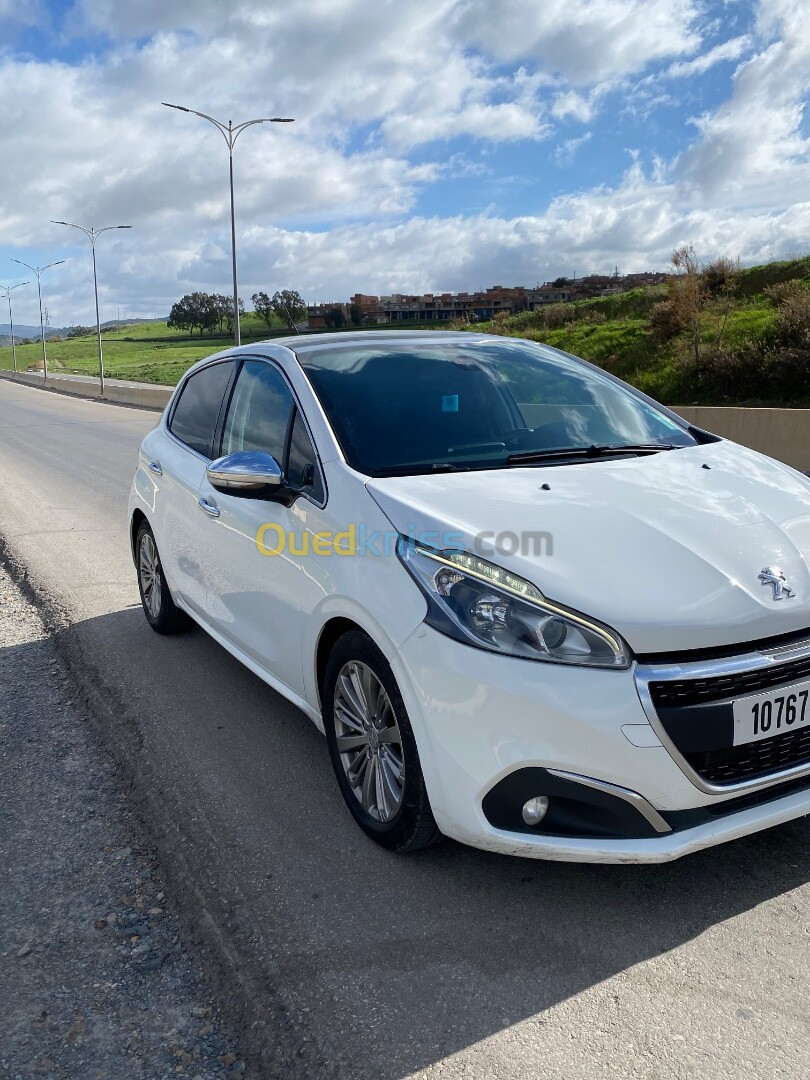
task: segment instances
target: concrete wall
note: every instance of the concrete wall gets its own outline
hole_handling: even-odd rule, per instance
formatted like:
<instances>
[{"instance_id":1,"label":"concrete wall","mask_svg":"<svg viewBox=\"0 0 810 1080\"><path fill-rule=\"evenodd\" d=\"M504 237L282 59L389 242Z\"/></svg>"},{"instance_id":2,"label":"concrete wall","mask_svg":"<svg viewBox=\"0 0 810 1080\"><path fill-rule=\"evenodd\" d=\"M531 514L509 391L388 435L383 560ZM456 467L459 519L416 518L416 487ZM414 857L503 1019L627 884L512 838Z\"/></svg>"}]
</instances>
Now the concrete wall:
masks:
<instances>
[{"instance_id":1,"label":"concrete wall","mask_svg":"<svg viewBox=\"0 0 810 1080\"><path fill-rule=\"evenodd\" d=\"M162 411L170 398L174 388L155 384L128 382L122 380L106 379L104 399L100 399L99 390L99 380L94 377L56 374L49 374L46 385L41 372L13 372L0 370L0 378L67 394Z\"/></svg>"},{"instance_id":2,"label":"concrete wall","mask_svg":"<svg viewBox=\"0 0 810 1080\"><path fill-rule=\"evenodd\" d=\"M795 409L684 406L672 405L671 409L690 423L716 434L747 446L784 462L802 471L810 471L810 410Z\"/></svg>"}]
</instances>

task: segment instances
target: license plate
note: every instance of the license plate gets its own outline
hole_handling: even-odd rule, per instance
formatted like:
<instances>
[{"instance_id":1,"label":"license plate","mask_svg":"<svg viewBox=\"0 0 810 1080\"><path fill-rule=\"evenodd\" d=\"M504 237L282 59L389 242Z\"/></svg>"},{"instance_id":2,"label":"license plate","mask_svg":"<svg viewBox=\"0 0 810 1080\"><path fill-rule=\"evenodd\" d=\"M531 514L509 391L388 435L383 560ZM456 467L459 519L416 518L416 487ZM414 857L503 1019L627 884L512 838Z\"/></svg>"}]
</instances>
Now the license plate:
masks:
<instances>
[{"instance_id":1,"label":"license plate","mask_svg":"<svg viewBox=\"0 0 810 1080\"><path fill-rule=\"evenodd\" d=\"M804 681L784 688L735 700L733 704L734 730L734 746L766 739L810 725L810 681Z\"/></svg>"}]
</instances>

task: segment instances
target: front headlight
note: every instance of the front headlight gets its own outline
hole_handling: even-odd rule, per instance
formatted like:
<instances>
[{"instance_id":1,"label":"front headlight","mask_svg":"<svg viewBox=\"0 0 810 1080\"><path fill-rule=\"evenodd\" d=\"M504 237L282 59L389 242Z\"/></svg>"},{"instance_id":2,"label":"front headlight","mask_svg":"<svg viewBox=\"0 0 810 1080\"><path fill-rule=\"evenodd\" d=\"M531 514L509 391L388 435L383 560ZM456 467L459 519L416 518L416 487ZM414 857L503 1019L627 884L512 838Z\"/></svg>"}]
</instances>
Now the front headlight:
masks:
<instances>
[{"instance_id":1,"label":"front headlight","mask_svg":"<svg viewBox=\"0 0 810 1080\"><path fill-rule=\"evenodd\" d=\"M601 623L546 599L533 584L475 555L466 552L432 550L401 535L396 552L429 601L427 622L444 633L472 645L516 657L599 667L626 668L630 662L629 649L617 633Z\"/></svg>"}]
</instances>

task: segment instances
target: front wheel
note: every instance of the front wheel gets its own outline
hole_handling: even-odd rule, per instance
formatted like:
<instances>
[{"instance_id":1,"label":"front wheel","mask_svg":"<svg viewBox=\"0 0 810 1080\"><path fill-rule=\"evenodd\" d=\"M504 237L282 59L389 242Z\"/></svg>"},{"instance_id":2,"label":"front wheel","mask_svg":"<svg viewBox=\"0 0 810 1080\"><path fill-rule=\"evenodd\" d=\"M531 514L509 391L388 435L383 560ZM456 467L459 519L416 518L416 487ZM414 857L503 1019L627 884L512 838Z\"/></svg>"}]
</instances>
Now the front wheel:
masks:
<instances>
[{"instance_id":1,"label":"front wheel","mask_svg":"<svg viewBox=\"0 0 810 1080\"><path fill-rule=\"evenodd\" d=\"M154 536L147 522L143 520L138 531L136 541L136 561L139 589L144 613L152 629L161 634L172 634L181 632L188 628L190 622L189 618L173 601L163 570Z\"/></svg>"},{"instance_id":2,"label":"front wheel","mask_svg":"<svg viewBox=\"0 0 810 1080\"><path fill-rule=\"evenodd\" d=\"M363 632L351 631L342 636L335 645L326 668L323 698L325 728L333 767L346 804L363 831L382 846L400 852L415 851L441 838L431 810L415 740L408 716L391 669L381 652Z\"/></svg>"}]
</instances>

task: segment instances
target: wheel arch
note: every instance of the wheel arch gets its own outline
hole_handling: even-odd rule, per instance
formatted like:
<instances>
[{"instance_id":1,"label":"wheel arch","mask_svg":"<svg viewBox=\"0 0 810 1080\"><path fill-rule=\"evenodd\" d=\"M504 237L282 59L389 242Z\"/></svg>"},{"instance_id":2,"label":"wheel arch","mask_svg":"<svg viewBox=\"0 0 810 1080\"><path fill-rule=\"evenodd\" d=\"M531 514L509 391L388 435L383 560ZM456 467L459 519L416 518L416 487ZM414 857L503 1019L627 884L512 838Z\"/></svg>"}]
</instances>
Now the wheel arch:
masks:
<instances>
[{"instance_id":1,"label":"wheel arch","mask_svg":"<svg viewBox=\"0 0 810 1080\"><path fill-rule=\"evenodd\" d=\"M316 686L318 698L318 706L322 715L323 703L323 689L326 670L331 653L338 640L347 632L358 631L364 634L373 641L365 628L350 618L343 616L337 616L329 619L324 625L321 630L316 647L315 663L316 673Z\"/></svg>"},{"instance_id":2,"label":"wheel arch","mask_svg":"<svg viewBox=\"0 0 810 1080\"><path fill-rule=\"evenodd\" d=\"M136 541L138 532L142 523L148 520L145 513L141 510L136 508L133 512L130 523L130 543L133 562L137 562L136 547Z\"/></svg>"}]
</instances>

